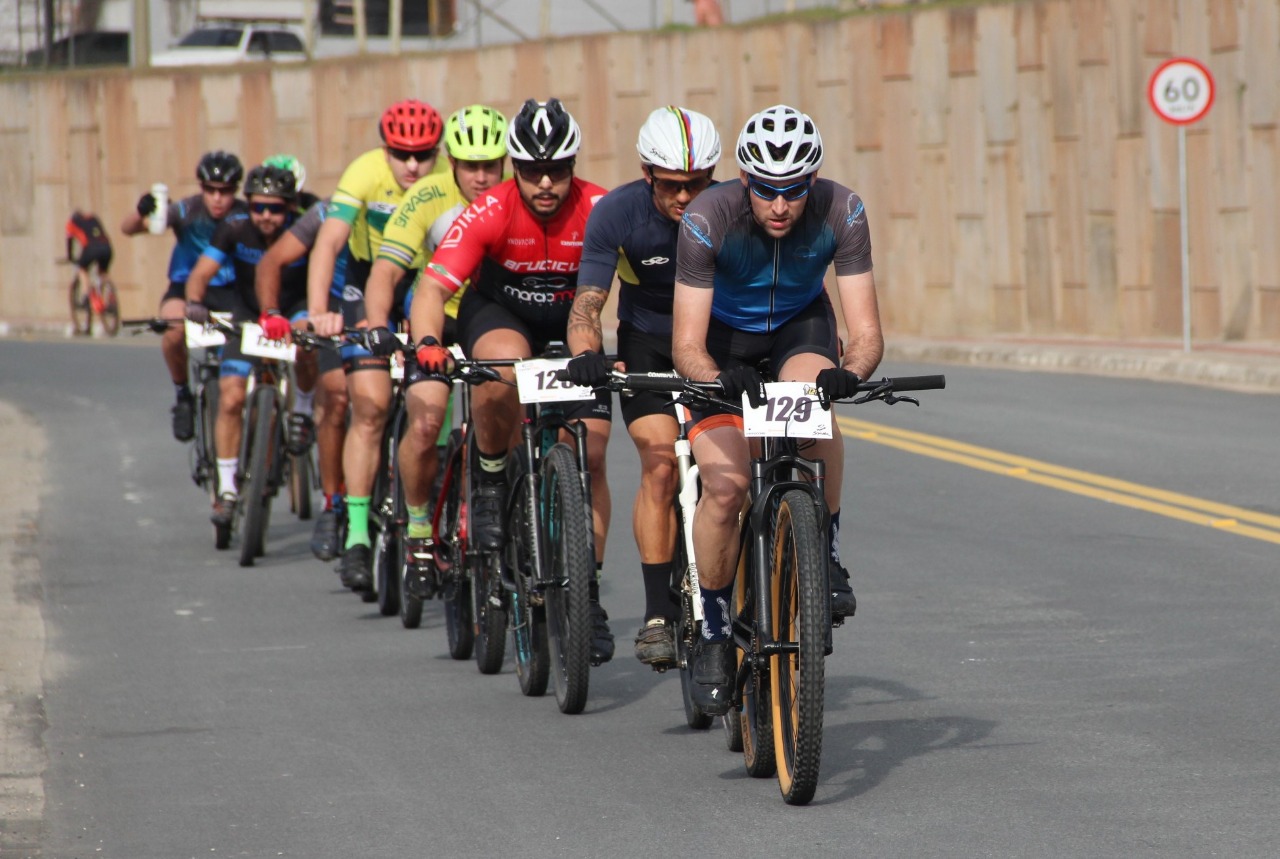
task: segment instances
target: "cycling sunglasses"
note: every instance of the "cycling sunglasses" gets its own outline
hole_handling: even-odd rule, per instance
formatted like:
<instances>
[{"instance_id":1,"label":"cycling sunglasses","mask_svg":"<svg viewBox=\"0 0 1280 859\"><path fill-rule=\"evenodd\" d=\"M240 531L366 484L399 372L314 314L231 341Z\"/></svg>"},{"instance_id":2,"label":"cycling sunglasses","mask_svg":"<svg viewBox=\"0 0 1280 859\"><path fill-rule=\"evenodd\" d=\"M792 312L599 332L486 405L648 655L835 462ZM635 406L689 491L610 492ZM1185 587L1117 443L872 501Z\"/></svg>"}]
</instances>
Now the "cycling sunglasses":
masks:
<instances>
[{"instance_id":1,"label":"cycling sunglasses","mask_svg":"<svg viewBox=\"0 0 1280 859\"><path fill-rule=\"evenodd\" d=\"M234 196L237 191L237 186L233 185L216 185L208 183L200 183L201 190L206 193L217 196Z\"/></svg>"},{"instance_id":2,"label":"cycling sunglasses","mask_svg":"<svg viewBox=\"0 0 1280 859\"><path fill-rule=\"evenodd\" d=\"M772 201L780 196L787 201L796 201L807 195L811 187L811 180L807 178L798 183L783 187L774 186L748 176L748 185L753 194L762 199Z\"/></svg>"},{"instance_id":3,"label":"cycling sunglasses","mask_svg":"<svg viewBox=\"0 0 1280 859\"><path fill-rule=\"evenodd\" d=\"M524 181L535 184L540 182L544 175L554 184L572 177L575 165L575 158L556 161L526 161L512 160L515 171Z\"/></svg>"},{"instance_id":4,"label":"cycling sunglasses","mask_svg":"<svg viewBox=\"0 0 1280 859\"><path fill-rule=\"evenodd\" d=\"M288 210L288 205L284 203L275 203L251 202L249 205L250 211L256 214L260 214L269 213L275 215L285 214Z\"/></svg>"},{"instance_id":5,"label":"cycling sunglasses","mask_svg":"<svg viewBox=\"0 0 1280 859\"><path fill-rule=\"evenodd\" d=\"M423 163L435 157L438 151L438 146L423 150L410 150L397 148L388 146L386 151L395 159L402 162L406 162L412 158L419 163Z\"/></svg>"},{"instance_id":6,"label":"cycling sunglasses","mask_svg":"<svg viewBox=\"0 0 1280 859\"><path fill-rule=\"evenodd\" d=\"M692 178L687 180L679 180L656 177L650 169L649 175L653 183L653 187L662 194L669 196L675 196L682 192L686 192L693 196L706 189L711 184L712 178L709 174Z\"/></svg>"}]
</instances>

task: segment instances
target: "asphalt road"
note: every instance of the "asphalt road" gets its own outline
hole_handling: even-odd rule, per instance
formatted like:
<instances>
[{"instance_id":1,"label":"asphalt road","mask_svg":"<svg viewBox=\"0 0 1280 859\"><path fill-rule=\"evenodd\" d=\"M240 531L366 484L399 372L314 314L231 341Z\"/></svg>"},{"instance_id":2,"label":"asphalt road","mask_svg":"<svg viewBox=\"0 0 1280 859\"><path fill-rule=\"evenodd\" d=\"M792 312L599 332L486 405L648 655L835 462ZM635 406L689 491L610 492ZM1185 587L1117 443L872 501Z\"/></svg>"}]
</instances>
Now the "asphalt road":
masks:
<instances>
[{"instance_id":1,"label":"asphalt road","mask_svg":"<svg viewBox=\"0 0 1280 859\"><path fill-rule=\"evenodd\" d=\"M629 655L643 602L629 519L637 459L619 425L609 459L615 512L602 595L620 645L615 661L594 671L586 714L561 716L552 698L523 699L510 666L495 678L448 658L439 604L429 602L422 630L407 631L346 591L306 549L310 528L277 507L265 558L248 570L213 548L206 499L187 479L185 448L168 437L169 391L154 342L0 342L0 397L29 415L45 434L41 486L18 469L4 475L5 495L39 494L33 553L42 587L44 807L38 839L9 825L5 857L368 856L652 856L655 852L747 856L1003 857L1272 856L1280 839L1280 698L1274 678L1280 639L1276 397L1144 381L934 365L885 364L885 375L945 371L949 389L920 395L924 405L844 407L849 463L843 540L860 606L829 657L822 780L814 803L803 810L782 804L774 781L749 779L718 733L685 729L676 676L651 673Z\"/></svg>"}]
</instances>

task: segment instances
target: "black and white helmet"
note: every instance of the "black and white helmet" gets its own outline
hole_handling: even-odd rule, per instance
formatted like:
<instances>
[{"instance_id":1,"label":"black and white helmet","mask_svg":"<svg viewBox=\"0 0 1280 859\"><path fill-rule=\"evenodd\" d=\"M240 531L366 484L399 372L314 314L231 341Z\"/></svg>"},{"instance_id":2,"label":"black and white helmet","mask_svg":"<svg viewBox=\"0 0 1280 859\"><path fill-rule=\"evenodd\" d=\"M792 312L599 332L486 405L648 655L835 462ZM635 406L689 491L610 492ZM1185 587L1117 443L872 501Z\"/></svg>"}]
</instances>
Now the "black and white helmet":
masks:
<instances>
[{"instance_id":1,"label":"black and white helmet","mask_svg":"<svg viewBox=\"0 0 1280 859\"><path fill-rule=\"evenodd\" d=\"M581 134L578 124L557 98L553 98L544 103L540 103L533 99L527 100L508 126L508 150L511 158L524 161L549 161L573 158L580 148Z\"/></svg>"},{"instance_id":2,"label":"black and white helmet","mask_svg":"<svg viewBox=\"0 0 1280 859\"><path fill-rule=\"evenodd\" d=\"M666 106L653 111L640 130L636 148L643 163L676 171L695 172L715 166L721 156L721 142L713 122L703 114L673 106Z\"/></svg>"},{"instance_id":3,"label":"black and white helmet","mask_svg":"<svg viewBox=\"0 0 1280 859\"><path fill-rule=\"evenodd\" d=\"M244 192L246 197L253 195L277 196L290 201L296 197L297 192L295 175L290 171L283 168L264 164L257 166L250 170L244 185Z\"/></svg>"},{"instance_id":4,"label":"black and white helmet","mask_svg":"<svg viewBox=\"0 0 1280 859\"><path fill-rule=\"evenodd\" d=\"M235 154L216 149L203 155L197 167L196 175L199 182L216 182L231 185L238 185L244 175L244 168L239 158Z\"/></svg>"},{"instance_id":5,"label":"black and white helmet","mask_svg":"<svg viewBox=\"0 0 1280 859\"><path fill-rule=\"evenodd\" d=\"M820 135L812 119L807 115L787 105L774 105L752 116L745 125L738 139L736 154L738 164L746 172L766 181L779 182L799 179L817 171L823 162L824 154Z\"/></svg>"}]
</instances>

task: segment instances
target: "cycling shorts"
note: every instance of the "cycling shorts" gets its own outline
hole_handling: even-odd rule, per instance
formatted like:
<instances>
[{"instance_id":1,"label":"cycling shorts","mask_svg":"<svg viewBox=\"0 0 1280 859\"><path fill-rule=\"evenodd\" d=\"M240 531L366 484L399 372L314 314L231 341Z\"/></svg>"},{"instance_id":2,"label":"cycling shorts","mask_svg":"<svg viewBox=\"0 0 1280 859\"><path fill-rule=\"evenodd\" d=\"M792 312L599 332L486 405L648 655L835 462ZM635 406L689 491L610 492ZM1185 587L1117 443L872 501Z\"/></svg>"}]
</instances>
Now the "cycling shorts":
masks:
<instances>
[{"instance_id":1,"label":"cycling shorts","mask_svg":"<svg viewBox=\"0 0 1280 859\"><path fill-rule=\"evenodd\" d=\"M769 368L780 369L792 356L814 352L829 359L837 367L839 363L839 346L836 319L828 296L825 291L790 320L770 333L740 331L712 317L708 326L707 351L722 369L743 365L757 367L767 360ZM732 414L728 409L713 402L707 409L690 409L695 423L713 415ZM741 417L734 414L740 427Z\"/></svg>"},{"instance_id":2,"label":"cycling shorts","mask_svg":"<svg viewBox=\"0 0 1280 859\"><path fill-rule=\"evenodd\" d=\"M637 331L631 323L619 323L617 332L618 358L625 363L628 373L669 373L675 371L671 355L671 335L656 335ZM629 426L639 418L655 414L665 414L675 419L673 401L669 393L644 391L623 393L620 397L622 413L625 423Z\"/></svg>"},{"instance_id":3,"label":"cycling shorts","mask_svg":"<svg viewBox=\"0 0 1280 859\"><path fill-rule=\"evenodd\" d=\"M389 371L389 358L376 356L362 346L352 343L346 343L341 348L342 366L347 373L365 370L376 370ZM345 327L358 327L367 321L363 288L349 281L344 289L340 305ZM389 320L390 326L393 330L408 317L408 311L411 301L411 287L417 272L405 272L396 285Z\"/></svg>"},{"instance_id":4,"label":"cycling shorts","mask_svg":"<svg viewBox=\"0 0 1280 859\"><path fill-rule=\"evenodd\" d=\"M460 302L457 321L459 342L467 356L473 355L475 345L481 337L491 331L507 329L518 333L529 345L531 354L541 354L550 342L563 341L565 337L565 325L533 326L517 316L508 308L481 296L476 290L468 289ZM598 391L594 399L564 403L566 417L571 420L588 418L612 420L612 399L609 390Z\"/></svg>"},{"instance_id":5,"label":"cycling shorts","mask_svg":"<svg viewBox=\"0 0 1280 859\"><path fill-rule=\"evenodd\" d=\"M113 258L113 250L109 245L91 244L84 248L76 264L80 269L88 269L92 263L97 263L100 273L107 274Z\"/></svg>"}]
</instances>

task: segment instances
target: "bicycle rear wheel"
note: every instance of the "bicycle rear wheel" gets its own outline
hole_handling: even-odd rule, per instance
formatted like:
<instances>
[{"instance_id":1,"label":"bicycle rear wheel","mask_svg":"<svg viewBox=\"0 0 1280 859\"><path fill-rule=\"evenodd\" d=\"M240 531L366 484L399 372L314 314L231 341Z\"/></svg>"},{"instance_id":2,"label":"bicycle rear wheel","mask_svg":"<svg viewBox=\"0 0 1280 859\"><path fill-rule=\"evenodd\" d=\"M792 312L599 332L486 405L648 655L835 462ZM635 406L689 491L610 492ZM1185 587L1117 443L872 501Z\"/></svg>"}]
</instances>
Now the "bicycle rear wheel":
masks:
<instances>
[{"instance_id":1,"label":"bicycle rear wheel","mask_svg":"<svg viewBox=\"0 0 1280 859\"><path fill-rule=\"evenodd\" d=\"M289 485L291 510L301 522L310 520L313 512L313 490L315 479L315 467L312 451L300 455L290 455L290 472Z\"/></svg>"},{"instance_id":2,"label":"bicycle rear wheel","mask_svg":"<svg viewBox=\"0 0 1280 859\"><path fill-rule=\"evenodd\" d=\"M243 515L239 566L252 566L264 543L270 497L269 476L273 455L278 455L279 451L272 451L278 417L275 390L268 386L261 386L254 390L249 406L250 414L248 425L252 434L246 443L248 468L242 485L241 500Z\"/></svg>"},{"instance_id":3,"label":"bicycle rear wheel","mask_svg":"<svg viewBox=\"0 0 1280 859\"><path fill-rule=\"evenodd\" d=\"M529 696L545 695L550 676L550 660L546 624L546 610L542 599L530 588L533 572L534 524L536 520L535 499L525 478L521 476L515 478L516 499L509 518L505 554L507 569L516 582L511 598L511 620L516 672L522 694Z\"/></svg>"},{"instance_id":4,"label":"bicycle rear wheel","mask_svg":"<svg viewBox=\"0 0 1280 859\"><path fill-rule=\"evenodd\" d=\"M104 277L100 285L100 292L102 303L101 322L105 333L109 336L114 336L119 332L120 320L118 296L114 283Z\"/></svg>"},{"instance_id":5,"label":"bicycle rear wheel","mask_svg":"<svg viewBox=\"0 0 1280 859\"><path fill-rule=\"evenodd\" d=\"M567 445L558 442L544 456L541 495L542 523L547 569L540 571L540 578L553 581L545 594L548 625L548 636L557 702L562 713L577 714L584 709L588 694L591 625L589 611L589 585L594 572L592 536L588 528L590 514L586 507L575 456Z\"/></svg>"},{"instance_id":6,"label":"bicycle rear wheel","mask_svg":"<svg viewBox=\"0 0 1280 859\"><path fill-rule=\"evenodd\" d=\"M798 650L771 657L770 686L779 787L787 804L802 805L812 800L818 781L823 735L825 671L825 627L829 620L824 600L828 557L813 497L800 489L785 492L778 507L772 543L772 599L775 634L781 643L798 645Z\"/></svg>"},{"instance_id":7,"label":"bicycle rear wheel","mask_svg":"<svg viewBox=\"0 0 1280 859\"><path fill-rule=\"evenodd\" d=\"M745 771L753 778L765 778L775 775L776 765L767 668L758 665L748 673L741 695L742 706L740 711L730 711L725 717L726 740L731 751L742 751ZM739 624L755 629L756 601L748 551L754 542L749 533L744 540L734 587L734 615ZM740 668L747 654L738 649L737 662Z\"/></svg>"},{"instance_id":8,"label":"bicycle rear wheel","mask_svg":"<svg viewBox=\"0 0 1280 859\"><path fill-rule=\"evenodd\" d=\"M471 658L474 642L474 632L471 608L470 582L465 551L465 535L462 529L466 513L463 506L462 484L465 478L463 466L465 453L462 430L454 429L448 440L434 517L435 527L434 561L441 588L441 598L444 608L449 655L457 661Z\"/></svg>"},{"instance_id":9,"label":"bicycle rear wheel","mask_svg":"<svg viewBox=\"0 0 1280 859\"><path fill-rule=\"evenodd\" d=\"M89 297L86 291L81 288L79 277L75 275L71 282L69 290L69 301L74 335L87 335L91 333L92 317L92 310Z\"/></svg>"}]
</instances>

